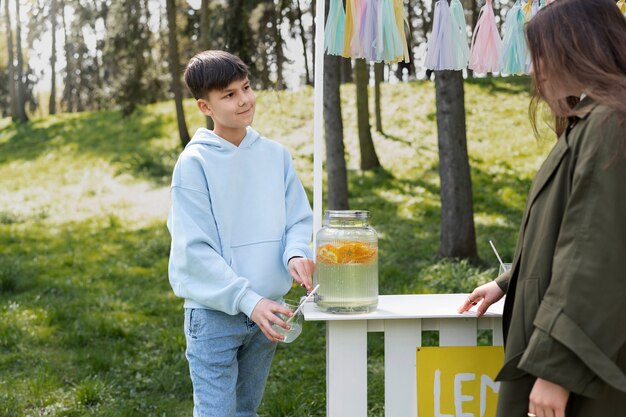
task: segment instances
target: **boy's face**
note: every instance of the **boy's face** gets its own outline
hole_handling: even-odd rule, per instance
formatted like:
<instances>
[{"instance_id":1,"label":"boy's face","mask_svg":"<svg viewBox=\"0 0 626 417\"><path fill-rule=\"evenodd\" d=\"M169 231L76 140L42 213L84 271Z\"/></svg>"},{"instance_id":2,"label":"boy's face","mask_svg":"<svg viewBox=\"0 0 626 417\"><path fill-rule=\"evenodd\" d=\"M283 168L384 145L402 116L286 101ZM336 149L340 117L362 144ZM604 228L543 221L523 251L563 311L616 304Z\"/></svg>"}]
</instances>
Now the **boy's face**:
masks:
<instances>
[{"instance_id":1,"label":"boy's face","mask_svg":"<svg viewBox=\"0 0 626 417\"><path fill-rule=\"evenodd\" d=\"M232 82L223 90L214 90L209 92L207 99L201 99L197 100L198 108L206 115L212 117L214 122L216 131L221 130L237 130L244 129L252 123L255 111L255 96L251 88L248 78L247 77L241 80L236 80Z\"/></svg>"}]
</instances>

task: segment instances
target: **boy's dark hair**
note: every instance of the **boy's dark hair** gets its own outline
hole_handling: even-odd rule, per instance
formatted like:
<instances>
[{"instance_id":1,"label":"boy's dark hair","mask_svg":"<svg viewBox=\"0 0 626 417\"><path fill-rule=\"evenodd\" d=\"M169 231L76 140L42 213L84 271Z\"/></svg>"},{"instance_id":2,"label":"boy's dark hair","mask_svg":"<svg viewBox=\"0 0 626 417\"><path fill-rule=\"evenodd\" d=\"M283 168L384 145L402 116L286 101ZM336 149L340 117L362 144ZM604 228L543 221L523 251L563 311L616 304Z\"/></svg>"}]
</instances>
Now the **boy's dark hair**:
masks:
<instances>
[{"instance_id":1,"label":"boy's dark hair","mask_svg":"<svg viewBox=\"0 0 626 417\"><path fill-rule=\"evenodd\" d=\"M209 92L215 90L223 90L232 82L238 80L242 80L249 75L248 67L240 58L230 53L219 50L209 50L198 53L189 60L184 73L184 80L195 99L206 98Z\"/></svg>"}]
</instances>

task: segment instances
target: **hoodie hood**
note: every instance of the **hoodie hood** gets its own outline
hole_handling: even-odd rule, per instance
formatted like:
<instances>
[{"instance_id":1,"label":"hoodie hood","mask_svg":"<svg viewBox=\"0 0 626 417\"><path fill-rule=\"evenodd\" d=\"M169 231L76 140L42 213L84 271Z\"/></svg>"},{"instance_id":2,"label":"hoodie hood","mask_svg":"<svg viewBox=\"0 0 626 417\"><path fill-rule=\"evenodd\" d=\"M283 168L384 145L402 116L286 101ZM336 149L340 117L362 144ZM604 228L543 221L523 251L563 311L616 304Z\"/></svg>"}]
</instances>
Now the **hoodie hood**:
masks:
<instances>
[{"instance_id":1,"label":"hoodie hood","mask_svg":"<svg viewBox=\"0 0 626 417\"><path fill-rule=\"evenodd\" d=\"M260 136L255 130L248 126L246 129L246 134L239 146L236 146L227 140L219 136L212 131L205 128L199 128L187 146L198 144L207 145L221 151L225 151L234 150L238 148L248 148L252 146L254 142L256 142Z\"/></svg>"}]
</instances>

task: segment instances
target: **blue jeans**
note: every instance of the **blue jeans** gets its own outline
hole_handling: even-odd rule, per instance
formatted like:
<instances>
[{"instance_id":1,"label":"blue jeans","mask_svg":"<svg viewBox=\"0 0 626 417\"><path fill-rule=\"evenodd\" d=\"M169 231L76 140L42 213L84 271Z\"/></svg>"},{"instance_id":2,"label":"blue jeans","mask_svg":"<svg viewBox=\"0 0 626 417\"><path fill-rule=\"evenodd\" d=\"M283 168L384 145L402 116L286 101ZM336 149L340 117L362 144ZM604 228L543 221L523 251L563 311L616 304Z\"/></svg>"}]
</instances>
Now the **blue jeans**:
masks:
<instances>
[{"instance_id":1,"label":"blue jeans","mask_svg":"<svg viewBox=\"0 0 626 417\"><path fill-rule=\"evenodd\" d=\"M261 402L272 359L277 345L268 340L255 323L242 313L234 316L218 311L203 309L193 309L185 308L186 357L188 361L193 388L194 417L258 417L257 410Z\"/></svg>"}]
</instances>

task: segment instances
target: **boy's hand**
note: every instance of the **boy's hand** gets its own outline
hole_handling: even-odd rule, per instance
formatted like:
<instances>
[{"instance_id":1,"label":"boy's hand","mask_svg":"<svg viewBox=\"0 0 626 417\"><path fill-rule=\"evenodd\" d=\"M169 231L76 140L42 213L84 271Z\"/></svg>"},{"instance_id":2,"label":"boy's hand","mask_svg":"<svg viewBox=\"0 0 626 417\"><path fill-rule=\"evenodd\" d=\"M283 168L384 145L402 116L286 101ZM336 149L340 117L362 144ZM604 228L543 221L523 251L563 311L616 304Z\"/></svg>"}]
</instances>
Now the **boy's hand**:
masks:
<instances>
[{"instance_id":1,"label":"boy's hand","mask_svg":"<svg viewBox=\"0 0 626 417\"><path fill-rule=\"evenodd\" d=\"M283 340L284 336L277 332L271 325L274 324L286 329L291 328L287 324L276 315L276 313L281 313L289 317L293 314L288 308L272 300L263 297L257 304L253 310L250 318L257 324L267 339L273 342L277 342Z\"/></svg>"},{"instance_id":2,"label":"boy's hand","mask_svg":"<svg viewBox=\"0 0 626 417\"><path fill-rule=\"evenodd\" d=\"M312 283L312 277L315 270L315 263L311 259L300 257L294 257L289 260L288 264L288 268L289 272L293 279L303 287L309 292L313 290Z\"/></svg>"}]
</instances>

